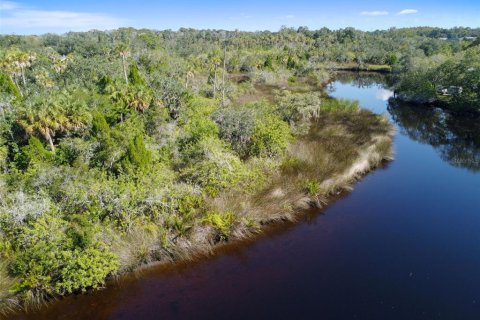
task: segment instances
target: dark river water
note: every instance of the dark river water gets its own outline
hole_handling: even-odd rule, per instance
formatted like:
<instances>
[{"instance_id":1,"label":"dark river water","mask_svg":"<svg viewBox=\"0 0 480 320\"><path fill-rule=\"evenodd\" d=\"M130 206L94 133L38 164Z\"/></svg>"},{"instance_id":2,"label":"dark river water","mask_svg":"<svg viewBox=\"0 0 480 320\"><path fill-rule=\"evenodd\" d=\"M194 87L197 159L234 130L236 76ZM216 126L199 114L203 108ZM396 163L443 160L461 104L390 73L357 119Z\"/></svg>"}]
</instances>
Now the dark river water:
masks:
<instances>
[{"instance_id":1,"label":"dark river water","mask_svg":"<svg viewBox=\"0 0 480 320\"><path fill-rule=\"evenodd\" d=\"M387 99L393 94L382 86L381 79L364 76L356 80L347 78L334 82L329 89L332 96L359 100L362 107L384 114L396 125L395 160L370 174L355 185L355 190L321 212L308 215L301 223L280 226L255 242L224 248L216 256L186 265L151 268L138 277L127 277L104 290L89 295L67 298L39 311L21 315L20 319L380 319L480 319L480 119L454 118L439 110L400 105L389 105Z\"/></svg>"}]
</instances>

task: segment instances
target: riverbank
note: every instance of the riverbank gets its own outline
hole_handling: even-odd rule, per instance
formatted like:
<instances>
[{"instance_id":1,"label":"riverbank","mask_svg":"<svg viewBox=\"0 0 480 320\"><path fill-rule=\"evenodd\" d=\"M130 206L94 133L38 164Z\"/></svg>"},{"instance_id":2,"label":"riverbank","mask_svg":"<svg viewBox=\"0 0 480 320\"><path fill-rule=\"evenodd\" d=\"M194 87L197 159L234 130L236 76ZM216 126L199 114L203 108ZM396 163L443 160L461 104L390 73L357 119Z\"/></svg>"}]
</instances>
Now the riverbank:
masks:
<instances>
[{"instance_id":1,"label":"riverbank","mask_svg":"<svg viewBox=\"0 0 480 320\"><path fill-rule=\"evenodd\" d=\"M278 149L264 149L286 143L284 151L276 151L272 156L248 157L241 162L221 149L216 149L218 138L195 142L205 155L199 158L204 165L195 162L185 168L178 168L180 181L159 190L145 190L145 197L152 203L144 217L126 220L129 224L120 228L110 223L102 223L89 235L107 245L117 265L116 270L108 277L111 279L148 266L197 259L201 256L212 255L220 245L256 237L273 224L285 221L295 221L310 208L320 208L328 204L341 190L350 190L354 182L384 161L392 159L392 145L393 129L386 119L365 110L361 110L356 102L332 99L319 87L303 79L272 84L247 80L232 106L227 108L214 107L211 99L194 99L185 114L184 126L190 125L184 130L195 136L202 126L200 120L223 129L226 125L225 121L235 121L246 114L258 115L273 112L289 123L289 128L277 120L264 128L257 148L263 152L271 152ZM0 272L5 280L0 283L0 296L4 304L2 310L36 307L45 301L61 297L43 284L38 289L26 291L28 295L13 294L25 280L9 276L9 267L7 262L0 264ZM204 192L184 177L192 177L203 184ZM51 228L54 235L65 227L54 224ZM104 190L97 194L101 199L105 197ZM90 289L74 290L74 295ZM152 199L160 193L161 202ZM200 131L202 136L208 137L208 132ZM144 200L137 205L145 207ZM37 232L35 223L31 228ZM41 222L50 225L52 221ZM247 117L244 124L251 120ZM238 149L240 156L243 149ZM103 281L98 279L101 287Z\"/></svg>"},{"instance_id":2,"label":"riverbank","mask_svg":"<svg viewBox=\"0 0 480 320\"><path fill-rule=\"evenodd\" d=\"M116 276L153 265L192 260L202 256L214 254L217 248L224 244L254 238L272 225L286 221L294 221L301 217L309 208L326 206L341 190L351 190L353 183L365 174L385 161L392 159L392 151L391 146L393 131L388 121L365 110L324 112L314 119L308 132L300 136L288 146L287 154L276 166L269 177L269 181L260 191L253 194L242 194L226 191L213 198L207 200L210 211L205 218L198 220L185 236L178 237L166 245L162 242L161 235L138 230L128 237L120 236L112 244L112 251L119 255L122 268ZM10 305L19 307L19 302L12 298ZM143 252L142 259L138 259L138 252ZM28 307L38 307L38 301Z\"/></svg>"}]
</instances>

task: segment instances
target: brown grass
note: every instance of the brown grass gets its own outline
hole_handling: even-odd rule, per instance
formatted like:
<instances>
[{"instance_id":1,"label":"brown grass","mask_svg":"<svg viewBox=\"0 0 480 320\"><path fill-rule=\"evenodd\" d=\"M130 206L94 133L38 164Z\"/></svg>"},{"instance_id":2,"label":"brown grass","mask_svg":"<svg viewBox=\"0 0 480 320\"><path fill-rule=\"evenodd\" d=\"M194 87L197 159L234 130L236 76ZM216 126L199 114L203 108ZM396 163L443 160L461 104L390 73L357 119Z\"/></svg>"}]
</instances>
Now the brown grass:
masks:
<instances>
[{"instance_id":1,"label":"brown grass","mask_svg":"<svg viewBox=\"0 0 480 320\"><path fill-rule=\"evenodd\" d=\"M331 196L342 190L351 190L352 183L369 171L379 165L384 161L392 159L392 152L391 145L393 134L393 129L386 119L377 116L368 111L362 110L356 112L330 112L321 114L319 118L313 122L309 133L301 137L289 147L287 156L281 166L281 170L272 177L270 183L256 194L251 196L232 193L223 194L212 202L212 206L223 211L232 211L241 217L247 217L261 224L266 224L280 220L294 220L306 209L312 206L320 207L328 203ZM310 194L305 188L306 183L318 182L318 189L316 194Z\"/></svg>"}]
</instances>

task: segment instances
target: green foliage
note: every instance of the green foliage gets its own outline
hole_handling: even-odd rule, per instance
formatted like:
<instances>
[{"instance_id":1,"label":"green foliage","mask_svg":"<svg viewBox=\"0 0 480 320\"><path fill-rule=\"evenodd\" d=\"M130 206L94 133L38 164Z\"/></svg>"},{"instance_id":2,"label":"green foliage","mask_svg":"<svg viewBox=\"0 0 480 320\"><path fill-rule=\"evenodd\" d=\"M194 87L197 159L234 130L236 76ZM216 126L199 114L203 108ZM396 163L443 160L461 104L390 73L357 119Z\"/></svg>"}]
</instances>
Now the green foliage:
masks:
<instances>
[{"instance_id":1,"label":"green foliage","mask_svg":"<svg viewBox=\"0 0 480 320\"><path fill-rule=\"evenodd\" d=\"M11 288L25 299L78 292L101 286L110 274L165 255L160 246L173 258L178 258L177 245L198 239L193 236L202 223L214 228L216 240L228 240L236 227L258 228L258 207L279 209L260 193L270 187L271 179L287 179L282 184L313 195L318 192L318 181L343 170L369 135L384 133L376 117L364 117L356 102L329 99L310 90L330 79L327 70L338 68L394 70L394 83L399 91L429 99L436 96L437 85L463 86L463 94L448 97L449 104L478 106L479 61L478 45L457 38L480 35L480 29L413 28L366 32L350 28L337 30L282 29L278 32L253 32L183 29L179 32L124 29L105 32L97 31L68 33L64 35L22 36L0 35L0 168L0 259L0 279L5 274L8 281L0 282L0 299L9 295L4 292ZM227 48L225 100L221 102L223 63L222 40L230 41ZM343 137L333 129L346 126L347 112L351 131ZM283 92L275 96L274 89L284 87L301 93ZM238 218L239 211L248 211L248 217ZM249 103L262 97L268 102ZM325 141L317 144L320 133Z\"/></svg>"},{"instance_id":2,"label":"green foliage","mask_svg":"<svg viewBox=\"0 0 480 320\"><path fill-rule=\"evenodd\" d=\"M127 169L132 167L141 170L146 170L149 166L151 164L152 158L151 152L146 147L142 136L137 135L129 144L127 148L126 156L124 160L124 165Z\"/></svg>"},{"instance_id":3,"label":"green foliage","mask_svg":"<svg viewBox=\"0 0 480 320\"><path fill-rule=\"evenodd\" d=\"M110 133L110 127L107 122L103 114L98 111L94 111L93 113L92 111L92 134L98 138L102 139L109 137Z\"/></svg>"},{"instance_id":4,"label":"green foliage","mask_svg":"<svg viewBox=\"0 0 480 320\"><path fill-rule=\"evenodd\" d=\"M218 239L222 241L226 240L230 237L232 228L234 223L236 219L235 215L231 212L222 213L214 212L208 212L203 219L203 222L208 224L214 227L218 233Z\"/></svg>"},{"instance_id":5,"label":"green foliage","mask_svg":"<svg viewBox=\"0 0 480 320\"><path fill-rule=\"evenodd\" d=\"M130 66L130 70L128 75L129 83L129 84L134 85L139 85L143 86L146 84L145 81L140 74L137 64L133 64Z\"/></svg>"},{"instance_id":6,"label":"green foliage","mask_svg":"<svg viewBox=\"0 0 480 320\"><path fill-rule=\"evenodd\" d=\"M248 107L239 107L237 108L223 108L214 113L213 118L220 128L220 137L229 142L232 148L241 158L245 158L249 155L251 144L251 140L257 116L257 112L254 108Z\"/></svg>"},{"instance_id":7,"label":"green foliage","mask_svg":"<svg viewBox=\"0 0 480 320\"><path fill-rule=\"evenodd\" d=\"M275 157L283 154L292 138L292 135L288 124L272 114L267 114L257 120L251 138L252 144L250 153L254 156L269 157Z\"/></svg>"},{"instance_id":8,"label":"green foliage","mask_svg":"<svg viewBox=\"0 0 480 320\"><path fill-rule=\"evenodd\" d=\"M60 294L66 294L84 290L91 288L96 289L99 285L103 285L107 277L118 269L118 261L116 256L112 253L91 247L82 250L78 249L71 251L66 251L62 252L61 258L67 263L60 269L59 276L61 280L56 283L55 287L55 291Z\"/></svg>"},{"instance_id":9,"label":"green foliage","mask_svg":"<svg viewBox=\"0 0 480 320\"><path fill-rule=\"evenodd\" d=\"M21 152L15 154L15 163L18 169L26 170L31 165L39 164L52 161L53 159L53 154L45 149L42 143L38 138L34 137L30 137L27 145L21 148Z\"/></svg>"},{"instance_id":10,"label":"green foliage","mask_svg":"<svg viewBox=\"0 0 480 320\"><path fill-rule=\"evenodd\" d=\"M320 184L318 181L314 180L308 180L304 182L304 187L307 193L311 196L315 196L319 194L320 190Z\"/></svg>"},{"instance_id":11,"label":"green foliage","mask_svg":"<svg viewBox=\"0 0 480 320\"><path fill-rule=\"evenodd\" d=\"M195 145L194 150L191 154L192 156L189 160L189 164L182 172L183 178L189 182L201 185L209 195L214 196L220 191L229 188L235 187L245 175L245 169L242 163L238 157L228 151L225 145L220 140L213 138L209 138L201 141Z\"/></svg>"},{"instance_id":12,"label":"green foliage","mask_svg":"<svg viewBox=\"0 0 480 320\"><path fill-rule=\"evenodd\" d=\"M117 258L111 253L99 247L99 243L83 248L76 246L76 241L70 237L71 232L64 232L69 229L67 222L49 215L44 215L37 220L29 223L21 228L20 236L14 244L18 252L10 267L10 272L21 280L14 290L23 294L27 297L32 294L45 293L50 294L64 294L95 287L104 282L106 277L115 272L118 268Z\"/></svg>"},{"instance_id":13,"label":"green foliage","mask_svg":"<svg viewBox=\"0 0 480 320\"><path fill-rule=\"evenodd\" d=\"M287 91L282 93L276 97L277 107L277 112L283 120L289 123L297 123L302 121L309 120L313 117L318 117L320 111L323 107L321 98L319 94L313 93L301 94L303 93L291 93Z\"/></svg>"},{"instance_id":14,"label":"green foliage","mask_svg":"<svg viewBox=\"0 0 480 320\"><path fill-rule=\"evenodd\" d=\"M21 93L17 86L15 84L11 79L11 78L4 74L5 73L0 72L0 92L13 95L16 99L20 99L22 98Z\"/></svg>"},{"instance_id":15,"label":"green foliage","mask_svg":"<svg viewBox=\"0 0 480 320\"><path fill-rule=\"evenodd\" d=\"M479 110L480 96L478 85L480 81L480 48L474 46L447 58L443 56L433 56L430 58L421 60L409 67L404 74L400 75L397 87L400 98L420 103L439 101L455 109L474 109ZM456 90L443 97L439 90L444 88L450 90L449 88L461 88L461 91Z\"/></svg>"},{"instance_id":16,"label":"green foliage","mask_svg":"<svg viewBox=\"0 0 480 320\"><path fill-rule=\"evenodd\" d=\"M272 56L268 56L265 61L264 63L264 67L268 69L273 70L273 60Z\"/></svg>"},{"instance_id":17,"label":"green foliage","mask_svg":"<svg viewBox=\"0 0 480 320\"><path fill-rule=\"evenodd\" d=\"M292 56L289 56L287 62L287 68L290 69L295 69L295 68L297 64L295 60Z\"/></svg>"}]
</instances>

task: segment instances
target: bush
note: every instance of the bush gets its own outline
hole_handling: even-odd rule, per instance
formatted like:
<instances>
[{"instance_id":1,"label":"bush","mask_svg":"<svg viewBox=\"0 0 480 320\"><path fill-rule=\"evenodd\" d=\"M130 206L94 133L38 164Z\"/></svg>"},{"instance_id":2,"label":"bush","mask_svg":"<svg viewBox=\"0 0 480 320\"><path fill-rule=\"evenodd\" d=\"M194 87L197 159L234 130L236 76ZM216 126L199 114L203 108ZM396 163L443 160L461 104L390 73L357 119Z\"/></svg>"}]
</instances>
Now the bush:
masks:
<instances>
[{"instance_id":1,"label":"bush","mask_svg":"<svg viewBox=\"0 0 480 320\"><path fill-rule=\"evenodd\" d=\"M77 291L83 291L89 288L95 288L104 281L107 276L115 272L118 268L118 259L112 253L100 248L100 242L85 248L77 247L73 239L69 235L67 222L51 215L45 215L21 228L20 237L16 240L15 247L17 254L10 267L10 272L20 280L14 289L16 292L23 293L26 298L31 298L38 294L45 293L50 295L71 293Z\"/></svg>"},{"instance_id":2,"label":"bush","mask_svg":"<svg viewBox=\"0 0 480 320\"><path fill-rule=\"evenodd\" d=\"M16 154L14 160L16 164L17 168L24 170L28 169L30 165L51 162L54 158L53 154L50 151L46 150L41 141L37 138L32 136L29 140L27 145L21 148L21 152Z\"/></svg>"},{"instance_id":3,"label":"bush","mask_svg":"<svg viewBox=\"0 0 480 320\"><path fill-rule=\"evenodd\" d=\"M320 191L320 184L318 181L312 180L307 180L304 185L304 187L307 193L311 196L317 196Z\"/></svg>"},{"instance_id":4,"label":"bush","mask_svg":"<svg viewBox=\"0 0 480 320\"><path fill-rule=\"evenodd\" d=\"M63 251L61 257L65 263L60 270L59 274L60 280L55 283L55 291L59 294L67 294L79 291L84 291L90 288L96 289L100 285L104 283L107 276L115 272L119 266L117 257L112 253L91 247L83 250L76 249L72 251Z\"/></svg>"},{"instance_id":5,"label":"bush","mask_svg":"<svg viewBox=\"0 0 480 320\"><path fill-rule=\"evenodd\" d=\"M322 102L320 94L314 93L297 93L284 92L276 97L277 107L276 112L281 116L283 120L289 123L295 123L307 120L311 120L309 118L318 116L319 112L321 108Z\"/></svg>"},{"instance_id":6,"label":"bush","mask_svg":"<svg viewBox=\"0 0 480 320\"><path fill-rule=\"evenodd\" d=\"M227 240L230 236L233 225L235 221L235 213L229 212L223 214L216 212L208 212L204 218L203 222L213 226L218 233L218 240Z\"/></svg>"},{"instance_id":7,"label":"bush","mask_svg":"<svg viewBox=\"0 0 480 320\"><path fill-rule=\"evenodd\" d=\"M251 138L252 144L249 153L254 156L267 157L274 157L284 153L292 137L290 129L287 123L275 116L270 114L268 114L257 119Z\"/></svg>"},{"instance_id":8,"label":"bush","mask_svg":"<svg viewBox=\"0 0 480 320\"><path fill-rule=\"evenodd\" d=\"M257 113L255 109L248 107L240 107L238 108L228 108L220 109L213 114L213 118L220 128L220 137L229 142L232 148L242 159L249 155L249 149L251 145L251 138L255 125Z\"/></svg>"},{"instance_id":9,"label":"bush","mask_svg":"<svg viewBox=\"0 0 480 320\"><path fill-rule=\"evenodd\" d=\"M241 179L244 175L244 168L242 163L238 157L228 151L223 143L218 139L211 138L200 141L194 148L192 154L195 154L195 158L190 159L190 164L183 170L182 174L183 178L191 183L198 184L204 188L207 193L212 196L216 195L221 190L234 187Z\"/></svg>"},{"instance_id":10,"label":"bush","mask_svg":"<svg viewBox=\"0 0 480 320\"><path fill-rule=\"evenodd\" d=\"M11 79L11 78L4 74L5 73L0 72L0 92L5 93L13 95L16 99L20 100L22 96L18 88L15 84Z\"/></svg>"}]
</instances>

